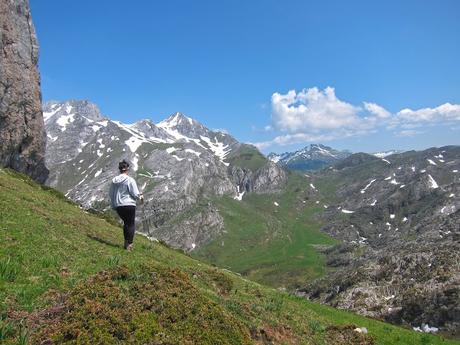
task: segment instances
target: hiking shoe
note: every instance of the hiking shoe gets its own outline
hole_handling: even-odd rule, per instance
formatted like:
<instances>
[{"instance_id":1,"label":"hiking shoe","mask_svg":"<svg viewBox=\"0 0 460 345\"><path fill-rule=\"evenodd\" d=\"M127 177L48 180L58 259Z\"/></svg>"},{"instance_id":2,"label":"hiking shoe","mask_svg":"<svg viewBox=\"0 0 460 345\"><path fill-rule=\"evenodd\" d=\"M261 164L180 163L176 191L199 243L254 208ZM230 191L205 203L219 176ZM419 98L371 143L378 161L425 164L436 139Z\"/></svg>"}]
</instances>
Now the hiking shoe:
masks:
<instances>
[{"instance_id":1,"label":"hiking shoe","mask_svg":"<svg viewBox=\"0 0 460 345\"><path fill-rule=\"evenodd\" d=\"M133 250L133 244L132 243L126 246L126 250L130 252Z\"/></svg>"}]
</instances>

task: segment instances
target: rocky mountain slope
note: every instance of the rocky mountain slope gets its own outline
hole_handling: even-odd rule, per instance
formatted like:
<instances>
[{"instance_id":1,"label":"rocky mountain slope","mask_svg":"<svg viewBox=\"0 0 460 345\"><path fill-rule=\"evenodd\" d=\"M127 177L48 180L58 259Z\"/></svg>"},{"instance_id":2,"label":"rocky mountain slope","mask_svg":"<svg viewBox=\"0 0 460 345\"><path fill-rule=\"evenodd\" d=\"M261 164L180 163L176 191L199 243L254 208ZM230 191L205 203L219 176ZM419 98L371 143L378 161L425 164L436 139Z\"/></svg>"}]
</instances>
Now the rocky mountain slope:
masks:
<instances>
[{"instance_id":1,"label":"rocky mountain slope","mask_svg":"<svg viewBox=\"0 0 460 345\"><path fill-rule=\"evenodd\" d=\"M37 39L31 17L30 9L28 0L20 0L8 1L2 0L0 4L0 136L0 166L9 167L27 174L40 182L45 182L49 171L44 166L45 146L45 135L41 104L40 76L37 68L38 58L38 48Z\"/></svg>"},{"instance_id":2,"label":"rocky mountain slope","mask_svg":"<svg viewBox=\"0 0 460 345\"><path fill-rule=\"evenodd\" d=\"M299 290L300 294L336 307L350 309L366 315L425 329L438 328L450 334L459 335L460 321L460 146L429 149L421 152L410 151L381 158L365 154L352 155L335 166L312 177L311 181L326 205L321 219L325 225L321 230L344 242L339 246L326 250L329 266L335 269L333 273Z\"/></svg>"},{"instance_id":3,"label":"rocky mountain slope","mask_svg":"<svg viewBox=\"0 0 460 345\"><path fill-rule=\"evenodd\" d=\"M306 171L313 170L318 170L331 165L351 155L351 153L347 151L339 151L327 146L319 144L312 144L300 150L293 152L287 152L280 154L272 153L268 155L268 159L285 167L292 170Z\"/></svg>"},{"instance_id":4,"label":"rocky mountain slope","mask_svg":"<svg viewBox=\"0 0 460 345\"><path fill-rule=\"evenodd\" d=\"M157 124L144 120L129 125L103 117L95 104L85 101L74 101L58 102L52 101L45 104L43 109L47 133L47 145L46 162L51 172L47 184L60 190L70 198L86 207L103 209L108 207L107 193L110 181L117 172L117 163L124 158L131 162L131 173L144 193L146 202L142 209L143 230L153 236L179 248L190 250L200 246L224 231L224 223L218 211L209 198L226 195L241 200L245 193L255 192L260 193L278 191L286 181L286 174L279 166L266 160L253 146L240 143L228 134L212 131L196 121L180 113L176 113Z\"/></svg>"}]
</instances>

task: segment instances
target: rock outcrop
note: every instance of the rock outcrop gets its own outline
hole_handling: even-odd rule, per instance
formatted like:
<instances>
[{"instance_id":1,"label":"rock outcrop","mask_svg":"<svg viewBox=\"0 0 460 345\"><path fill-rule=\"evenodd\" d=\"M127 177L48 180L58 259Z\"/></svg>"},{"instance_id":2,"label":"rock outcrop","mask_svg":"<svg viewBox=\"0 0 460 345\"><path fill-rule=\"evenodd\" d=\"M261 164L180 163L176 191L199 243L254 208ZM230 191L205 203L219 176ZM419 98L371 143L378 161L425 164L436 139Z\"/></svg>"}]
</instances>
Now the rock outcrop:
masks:
<instances>
[{"instance_id":1,"label":"rock outcrop","mask_svg":"<svg viewBox=\"0 0 460 345\"><path fill-rule=\"evenodd\" d=\"M44 182L48 174L44 161L46 140L41 105L40 79L37 67L38 57L38 45L34 27L32 22L28 0L1 0L0 5L0 138L0 166L9 167L29 175L39 182Z\"/></svg>"},{"instance_id":2,"label":"rock outcrop","mask_svg":"<svg viewBox=\"0 0 460 345\"><path fill-rule=\"evenodd\" d=\"M249 169L236 166L232 166L229 170L233 181L237 185L239 192L245 192L249 193L253 192L258 193L262 193L279 192L284 187L287 177L285 170L273 162L267 162L267 163L255 171Z\"/></svg>"}]
</instances>

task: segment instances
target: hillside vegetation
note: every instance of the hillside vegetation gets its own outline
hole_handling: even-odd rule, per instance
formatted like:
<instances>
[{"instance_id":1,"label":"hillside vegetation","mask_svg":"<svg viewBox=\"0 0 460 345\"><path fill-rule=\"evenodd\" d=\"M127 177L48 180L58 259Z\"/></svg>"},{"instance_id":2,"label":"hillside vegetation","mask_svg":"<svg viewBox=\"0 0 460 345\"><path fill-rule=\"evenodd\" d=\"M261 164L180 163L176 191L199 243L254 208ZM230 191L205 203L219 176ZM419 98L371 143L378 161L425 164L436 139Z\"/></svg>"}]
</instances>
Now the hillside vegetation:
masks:
<instances>
[{"instance_id":1,"label":"hillside vegetation","mask_svg":"<svg viewBox=\"0 0 460 345\"><path fill-rule=\"evenodd\" d=\"M222 267L238 272L251 279L271 286L292 289L321 276L325 273L325 257L317 251L317 247L330 246L338 242L320 231L321 224L314 218L323 211L323 204L317 203L318 199L305 177L296 173L290 173L287 185L281 193L259 194L251 193L244 197L241 202L228 197L214 200L218 207L225 222L226 233L214 241L198 250L194 255L199 258Z\"/></svg>"},{"instance_id":2,"label":"hillside vegetation","mask_svg":"<svg viewBox=\"0 0 460 345\"><path fill-rule=\"evenodd\" d=\"M123 250L121 229L94 215L86 213L54 190L39 186L26 177L7 170L0 170L0 220L0 344L54 344L58 343L79 344L456 344L456 342L433 336L414 332L300 299L248 280L225 270L207 265L162 245L137 236L134 251L130 253ZM356 326L368 328L370 334L364 335L353 330Z\"/></svg>"}]
</instances>

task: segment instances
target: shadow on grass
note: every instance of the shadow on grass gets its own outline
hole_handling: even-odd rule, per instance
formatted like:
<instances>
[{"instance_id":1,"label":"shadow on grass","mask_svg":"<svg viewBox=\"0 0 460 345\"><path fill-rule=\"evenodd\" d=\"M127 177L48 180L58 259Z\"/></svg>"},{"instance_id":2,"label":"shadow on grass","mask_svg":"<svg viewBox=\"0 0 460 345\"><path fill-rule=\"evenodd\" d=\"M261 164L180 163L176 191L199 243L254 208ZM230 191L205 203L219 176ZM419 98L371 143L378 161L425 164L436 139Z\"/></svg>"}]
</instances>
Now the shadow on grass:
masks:
<instances>
[{"instance_id":1,"label":"shadow on grass","mask_svg":"<svg viewBox=\"0 0 460 345\"><path fill-rule=\"evenodd\" d=\"M123 249L123 247L121 244L117 244L104 239L98 237L91 234L87 234L87 237L98 242L115 248L119 248Z\"/></svg>"}]
</instances>

